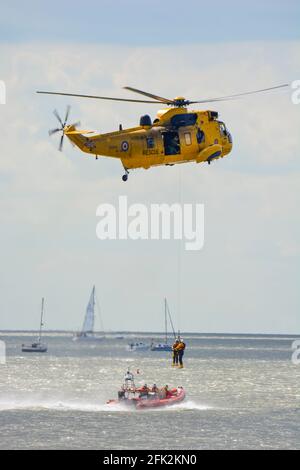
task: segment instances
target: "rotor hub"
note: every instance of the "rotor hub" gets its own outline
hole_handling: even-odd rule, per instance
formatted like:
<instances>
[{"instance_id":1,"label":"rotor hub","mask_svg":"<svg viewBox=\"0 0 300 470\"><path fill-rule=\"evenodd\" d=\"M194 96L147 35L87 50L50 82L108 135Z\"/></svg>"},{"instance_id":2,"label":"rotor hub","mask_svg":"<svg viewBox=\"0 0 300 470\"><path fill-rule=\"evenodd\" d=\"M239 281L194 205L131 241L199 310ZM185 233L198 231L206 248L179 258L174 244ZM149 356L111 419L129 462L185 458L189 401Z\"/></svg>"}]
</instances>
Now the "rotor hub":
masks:
<instances>
[{"instance_id":1,"label":"rotor hub","mask_svg":"<svg viewBox=\"0 0 300 470\"><path fill-rule=\"evenodd\" d=\"M187 100L183 97L179 96L180 97L175 97L172 103L170 103L174 106L179 107L183 107L189 104L189 101Z\"/></svg>"}]
</instances>

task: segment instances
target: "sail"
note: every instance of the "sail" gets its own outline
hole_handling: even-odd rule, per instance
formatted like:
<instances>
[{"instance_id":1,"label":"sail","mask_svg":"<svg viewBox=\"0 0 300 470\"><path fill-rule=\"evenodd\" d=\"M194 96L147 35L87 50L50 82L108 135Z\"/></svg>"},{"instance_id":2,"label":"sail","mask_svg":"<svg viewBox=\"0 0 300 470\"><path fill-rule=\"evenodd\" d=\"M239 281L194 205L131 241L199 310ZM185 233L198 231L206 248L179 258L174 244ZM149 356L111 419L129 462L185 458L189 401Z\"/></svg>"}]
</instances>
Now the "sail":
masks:
<instances>
[{"instance_id":1,"label":"sail","mask_svg":"<svg viewBox=\"0 0 300 470\"><path fill-rule=\"evenodd\" d=\"M87 305L85 317L82 329L82 333L93 332L94 326L94 317L95 297L95 285L92 290L88 305Z\"/></svg>"},{"instance_id":2,"label":"sail","mask_svg":"<svg viewBox=\"0 0 300 470\"><path fill-rule=\"evenodd\" d=\"M38 339L38 343L40 343L42 334L42 327L44 326L43 323L44 306L44 296L42 299L41 312L40 327Z\"/></svg>"}]
</instances>

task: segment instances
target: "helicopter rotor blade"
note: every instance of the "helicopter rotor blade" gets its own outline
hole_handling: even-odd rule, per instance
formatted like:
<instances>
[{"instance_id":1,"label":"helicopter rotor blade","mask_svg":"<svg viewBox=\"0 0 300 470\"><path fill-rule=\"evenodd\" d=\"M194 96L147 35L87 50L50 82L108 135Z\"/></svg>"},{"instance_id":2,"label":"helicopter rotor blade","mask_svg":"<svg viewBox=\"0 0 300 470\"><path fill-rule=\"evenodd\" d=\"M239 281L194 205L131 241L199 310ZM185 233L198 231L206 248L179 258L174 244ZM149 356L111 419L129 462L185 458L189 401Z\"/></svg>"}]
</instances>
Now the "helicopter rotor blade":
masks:
<instances>
[{"instance_id":1,"label":"helicopter rotor blade","mask_svg":"<svg viewBox=\"0 0 300 470\"><path fill-rule=\"evenodd\" d=\"M64 135L65 134L63 134L60 141L59 148L58 150L61 152L63 147Z\"/></svg>"},{"instance_id":2,"label":"helicopter rotor blade","mask_svg":"<svg viewBox=\"0 0 300 470\"><path fill-rule=\"evenodd\" d=\"M70 110L71 109L70 105L68 105L66 111L65 119L63 127L65 127L66 124L69 116Z\"/></svg>"},{"instance_id":3,"label":"helicopter rotor blade","mask_svg":"<svg viewBox=\"0 0 300 470\"><path fill-rule=\"evenodd\" d=\"M56 109L53 112L53 113L61 125L61 127L59 128L52 129L48 131L50 137L51 136L59 132L63 132L60 139L59 146L58 150L61 152L63 148L64 137L66 133L67 134L68 134L67 130L73 127L74 130L70 132L70 134L91 133L95 131L77 131L75 127L80 125L79 121L67 126L67 123L71 108L68 104L66 110L64 123L62 120Z\"/></svg>"},{"instance_id":4,"label":"helicopter rotor blade","mask_svg":"<svg viewBox=\"0 0 300 470\"><path fill-rule=\"evenodd\" d=\"M219 97L208 99L201 100L197 101L189 101L189 104L205 103L210 102L225 101L234 99L240 97L244 96L249 95L267 92L273 90L284 88L285 88L291 85L288 84L282 84L276 86L247 92L230 95Z\"/></svg>"},{"instance_id":5,"label":"helicopter rotor blade","mask_svg":"<svg viewBox=\"0 0 300 470\"><path fill-rule=\"evenodd\" d=\"M163 102L167 104L172 104L174 100L161 97L147 92L143 91L130 87L127 86L122 88L140 94L156 100L160 102Z\"/></svg>"},{"instance_id":6,"label":"helicopter rotor blade","mask_svg":"<svg viewBox=\"0 0 300 470\"><path fill-rule=\"evenodd\" d=\"M92 95L75 94L71 93L54 92L42 91L38 91L35 93L44 94L57 95L68 96L79 97L83 98L98 99L127 102L144 103L151 103L155 104L159 103L166 104L166 101L157 101L139 100L129 99L119 98L107 97ZM169 102L172 103L172 101Z\"/></svg>"},{"instance_id":7,"label":"helicopter rotor blade","mask_svg":"<svg viewBox=\"0 0 300 470\"><path fill-rule=\"evenodd\" d=\"M60 92L38 91L35 93L43 94L67 96L77 97L81 98L98 99L115 101L139 103L154 104L162 104L181 107L192 104L196 104L217 102L233 100L237 98L249 95L257 94L284 88L291 86L288 83L262 89L250 91L224 96L199 100L175 99L168 99L155 95L130 87L124 87L124 89L155 99L153 100L143 100L109 97L94 95L86 95ZM70 108L68 105L64 124L62 121L56 110L54 110L54 114L62 126L63 129L69 116Z\"/></svg>"},{"instance_id":8,"label":"helicopter rotor blade","mask_svg":"<svg viewBox=\"0 0 300 470\"><path fill-rule=\"evenodd\" d=\"M62 126L63 128L63 123L56 109L53 111L53 113Z\"/></svg>"},{"instance_id":9,"label":"helicopter rotor blade","mask_svg":"<svg viewBox=\"0 0 300 470\"><path fill-rule=\"evenodd\" d=\"M62 130L60 129L62 128L55 128L57 129L53 129L48 131L49 135L50 136Z\"/></svg>"}]
</instances>

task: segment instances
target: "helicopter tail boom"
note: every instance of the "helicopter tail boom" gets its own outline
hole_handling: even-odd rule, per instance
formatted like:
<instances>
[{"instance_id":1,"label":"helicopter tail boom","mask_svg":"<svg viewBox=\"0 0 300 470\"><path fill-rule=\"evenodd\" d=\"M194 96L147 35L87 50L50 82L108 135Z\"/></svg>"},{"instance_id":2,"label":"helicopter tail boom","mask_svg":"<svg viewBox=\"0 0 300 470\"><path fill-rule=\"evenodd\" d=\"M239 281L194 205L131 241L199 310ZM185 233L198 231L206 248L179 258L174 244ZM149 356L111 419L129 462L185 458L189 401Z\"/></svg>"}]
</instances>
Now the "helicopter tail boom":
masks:
<instances>
[{"instance_id":1,"label":"helicopter tail boom","mask_svg":"<svg viewBox=\"0 0 300 470\"><path fill-rule=\"evenodd\" d=\"M78 131L74 125L71 125L64 129L64 134L70 140L72 144L78 147L83 151L90 154L95 146L95 144L93 144L92 140L85 136L84 134L93 132L91 131L79 130Z\"/></svg>"}]
</instances>

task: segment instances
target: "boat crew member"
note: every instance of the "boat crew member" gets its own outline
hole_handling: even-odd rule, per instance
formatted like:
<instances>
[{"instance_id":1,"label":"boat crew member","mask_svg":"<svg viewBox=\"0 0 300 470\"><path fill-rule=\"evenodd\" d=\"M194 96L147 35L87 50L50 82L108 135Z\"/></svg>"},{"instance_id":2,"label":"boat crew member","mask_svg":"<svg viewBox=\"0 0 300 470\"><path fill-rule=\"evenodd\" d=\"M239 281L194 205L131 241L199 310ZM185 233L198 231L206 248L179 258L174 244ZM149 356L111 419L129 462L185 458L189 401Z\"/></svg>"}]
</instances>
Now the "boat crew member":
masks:
<instances>
[{"instance_id":1,"label":"boat crew member","mask_svg":"<svg viewBox=\"0 0 300 470\"><path fill-rule=\"evenodd\" d=\"M172 360L173 360L172 364L173 368L174 366L178 366L178 351L176 349L179 343L179 341L180 340L176 339L172 346Z\"/></svg>"},{"instance_id":2,"label":"boat crew member","mask_svg":"<svg viewBox=\"0 0 300 470\"><path fill-rule=\"evenodd\" d=\"M181 337L179 340L178 346L177 344L176 349L176 350L178 354L179 366L179 368L183 368L183 357L185 349L186 346L184 342Z\"/></svg>"},{"instance_id":3,"label":"boat crew member","mask_svg":"<svg viewBox=\"0 0 300 470\"><path fill-rule=\"evenodd\" d=\"M122 386L121 390L118 391L118 397L119 401L125 400L126 396L125 395L125 390Z\"/></svg>"},{"instance_id":4,"label":"boat crew member","mask_svg":"<svg viewBox=\"0 0 300 470\"><path fill-rule=\"evenodd\" d=\"M162 399L168 398L170 395L169 389L167 384L166 386L165 384L164 388L163 386L159 392L159 398Z\"/></svg>"},{"instance_id":5,"label":"boat crew member","mask_svg":"<svg viewBox=\"0 0 300 470\"><path fill-rule=\"evenodd\" d=\"M146 385L148 384L144 384L144 385L140 390L139 398L140 396L140 398L144 397L148 398L149 390L148 386Z\"/></svg>"},{"instance_id":6,"label":"boat crew member","mask_svg":"<svg viewBox=\"0 0 300 470\"><path fill-rule=\"evenodd\" d=\"M172 397L173 395L172 393L169 389L168 385L167 384L164 388L165 392L165 397L168 398Z\"/></svg>"},{"instance_id":7,"label":"boat crew member","mask_svg":"<svg viewBox=\"0 0 300 470\"><path fill-rule=\"evenodd\" d=\"M159 390L156 384L154 383L149 392L148 398L151 399L156 399L159 395Z\"/></svg>"},{"instance_id":8,"label":"boat crew member","mask_svg":"<svg viewBox=\"0 0 300 470\"><path fill-rule=\"evenodd\" d=\"M127 369L126 375L125 373L124 380L126 389L131 388L129 387L134 386L134 377L132 373L128 370Z\"/></svg>"}]
</instances>

